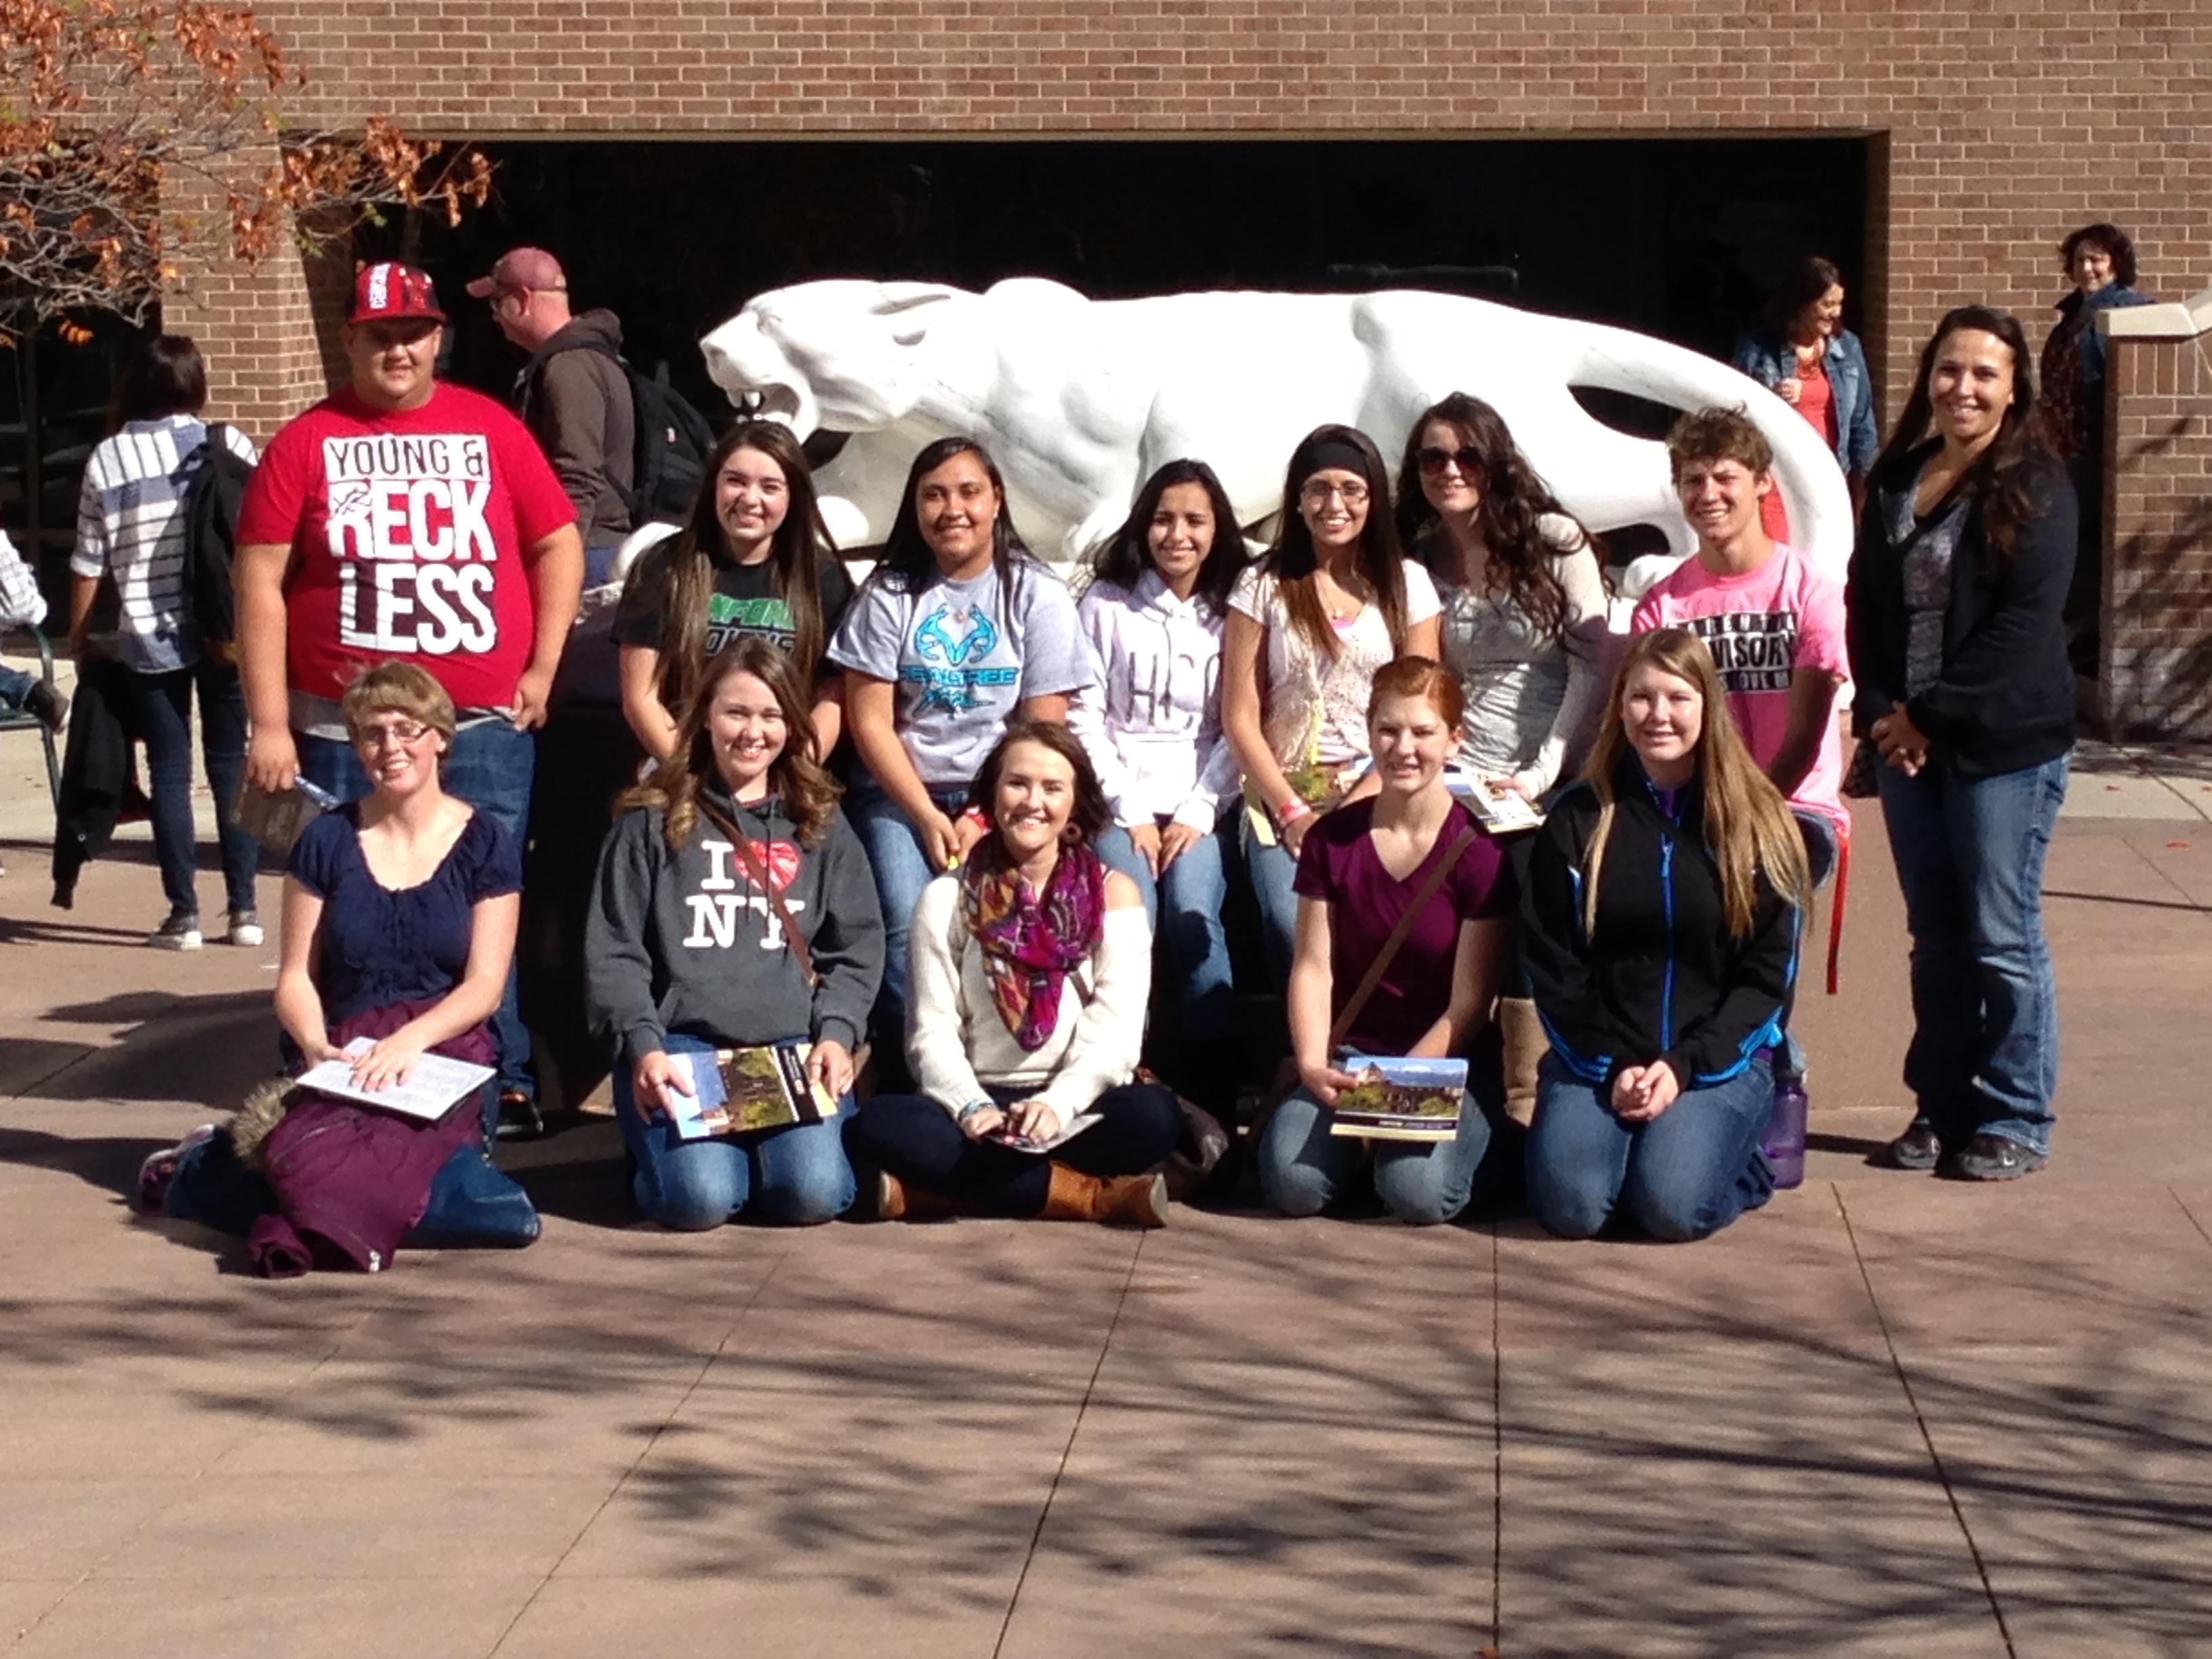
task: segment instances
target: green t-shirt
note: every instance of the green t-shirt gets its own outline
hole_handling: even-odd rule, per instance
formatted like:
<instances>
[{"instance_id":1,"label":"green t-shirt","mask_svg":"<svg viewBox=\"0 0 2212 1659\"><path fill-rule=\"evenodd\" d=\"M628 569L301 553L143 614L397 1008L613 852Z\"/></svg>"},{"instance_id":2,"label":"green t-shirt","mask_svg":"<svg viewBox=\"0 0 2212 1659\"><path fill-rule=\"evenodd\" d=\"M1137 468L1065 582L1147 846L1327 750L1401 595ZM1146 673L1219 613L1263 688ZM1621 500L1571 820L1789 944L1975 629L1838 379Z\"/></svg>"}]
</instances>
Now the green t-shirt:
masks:
<instances>
[{"instance_id":1,"label":"green t-shirt","mask_svg":"<svg viewBox=\"0 0 2212 1659\"><path fill-rule=\"evenodd\" d=\"M789 654L797 640L788 605L775 592L774 568L767 562L744 566L714 560L714 586L708 595L703 655L709 659L735 640L750 635L768 638ZM618 644L663 649L669 630L665 605L668 564L674 545L672 539L644 552L633 571L617 608L612 630ZM818 588L824 647L836 631L854 590L841 560L826 556L821 562ZM820 662L799 665L811 677L819 675Z\"/></svg>"}]
</instances>

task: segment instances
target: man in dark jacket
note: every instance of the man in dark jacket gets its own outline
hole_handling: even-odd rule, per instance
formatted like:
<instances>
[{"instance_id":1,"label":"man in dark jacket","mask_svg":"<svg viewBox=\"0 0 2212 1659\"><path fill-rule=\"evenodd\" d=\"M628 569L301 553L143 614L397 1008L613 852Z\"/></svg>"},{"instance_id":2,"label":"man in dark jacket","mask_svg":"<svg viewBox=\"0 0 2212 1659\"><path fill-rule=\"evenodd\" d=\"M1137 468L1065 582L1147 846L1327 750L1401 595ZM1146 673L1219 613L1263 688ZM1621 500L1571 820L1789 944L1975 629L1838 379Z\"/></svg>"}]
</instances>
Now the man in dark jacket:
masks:
<instances>
[{"instance_id":1,"label":"man in dark jacket","mask_svg":"<svg viewBox=\"0 0 2212 1659\"><path fill-rule=\"evenodd\" d=\"M629 380L617 358L622 345L621 323L605 308L572 316L565 274L554 255L526 246L512 250L498 260L489 275L467 284L470 295L490 301L494 320L508 339L532 355L516 381L514 401L518 413L544 451L576 512L586 549L586 589L606 582L616 551L633 526L627 496L633 484L634 410Z\"/></svg>"}]
</instances>

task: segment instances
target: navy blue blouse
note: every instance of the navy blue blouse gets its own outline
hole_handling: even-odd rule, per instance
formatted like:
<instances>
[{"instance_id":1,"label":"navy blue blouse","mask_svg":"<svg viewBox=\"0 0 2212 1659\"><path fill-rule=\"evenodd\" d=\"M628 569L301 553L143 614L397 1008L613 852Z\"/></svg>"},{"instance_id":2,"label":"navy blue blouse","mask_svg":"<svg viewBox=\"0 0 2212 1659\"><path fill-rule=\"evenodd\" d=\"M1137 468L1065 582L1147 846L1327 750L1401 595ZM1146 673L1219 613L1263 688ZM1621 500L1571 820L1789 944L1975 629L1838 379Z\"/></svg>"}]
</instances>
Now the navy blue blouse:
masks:
<instances>
[{"instance_id":1,"label":"navy blue blouse","mask_svg":"<svg viewBox=\"0 0 2212 1659\"><path fill-rule=\"evenodd\" d=\"M324 901L315 977L327 1022L334 1025L362 1011L404 1000L439 999L449 994L465 970L472 933L472 907L483 899L520 890L520 848L512 833L479 809L432 875L420 884L396 891L379 884L366 862L360 843L357 805L350 804L316 817L304 830L293 848L288 872Z\"/></svg>"}]
</instances>

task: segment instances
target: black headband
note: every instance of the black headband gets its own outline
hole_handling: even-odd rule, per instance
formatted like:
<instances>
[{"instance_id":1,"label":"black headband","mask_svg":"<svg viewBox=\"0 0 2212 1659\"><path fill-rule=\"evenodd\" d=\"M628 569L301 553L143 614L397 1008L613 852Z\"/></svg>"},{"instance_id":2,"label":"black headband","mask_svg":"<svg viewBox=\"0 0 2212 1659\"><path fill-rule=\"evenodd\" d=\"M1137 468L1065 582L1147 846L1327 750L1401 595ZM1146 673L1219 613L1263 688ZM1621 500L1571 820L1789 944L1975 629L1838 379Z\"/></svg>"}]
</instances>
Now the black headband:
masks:
<instances>
[{"instance_id":1,"label":"black headband","mask_svg":"<svg viewBox=\"0 0 2212 1659\"><path fill-rule=\"evenodd\" d=\"M1328 437L1309 441L1297 452L1295 468L1297 485L1301 486L1316 472L1334 468L1352 472L1364 480L1367 477L1368 459L1357 445L1343 438Z\"/></svg>"}]
</instances>

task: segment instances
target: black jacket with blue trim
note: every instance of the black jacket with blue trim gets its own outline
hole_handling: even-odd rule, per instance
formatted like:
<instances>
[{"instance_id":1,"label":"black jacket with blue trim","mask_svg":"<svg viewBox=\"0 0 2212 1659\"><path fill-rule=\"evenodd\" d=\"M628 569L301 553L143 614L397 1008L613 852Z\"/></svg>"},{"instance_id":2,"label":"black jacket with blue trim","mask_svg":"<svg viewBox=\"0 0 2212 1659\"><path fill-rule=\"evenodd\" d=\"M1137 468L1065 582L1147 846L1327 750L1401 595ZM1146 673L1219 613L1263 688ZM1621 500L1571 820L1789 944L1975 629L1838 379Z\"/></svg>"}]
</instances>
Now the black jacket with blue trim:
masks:
<instances>
[{"instance_id":1,"label":"black jacket with blue trim","mask_svg":"<svg viewBox=\"0 0 2212 1659\"><path fill-rule=\"evenodd\" d=\"M1583 932L1583 873L1601 811L1596 793L1587 781L1572 787L1553 805L1532 849L1523 901L1523 956L1536 1005L1556 1054L1572 1073L1593 1085L1606 1085L1620 1068L1667 1060L1684 1090L1723 1081L1739 1073L1762 1048L1776 1043L1796 970L1799 910L1759 876L1753 929L1741 941L1729 935L1718 869L1702 836L1702 795L1695 782L1676 795L1674 817L1664 811L1632 756L1614 776L1617 806L1601 867L1595 937Z\"/></svg>"}]
</instances>

